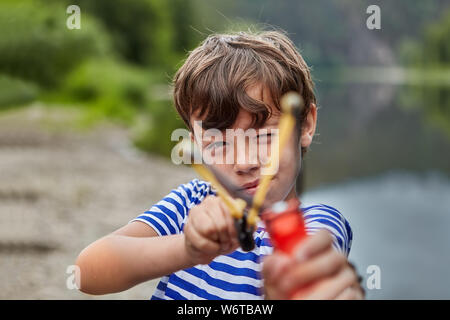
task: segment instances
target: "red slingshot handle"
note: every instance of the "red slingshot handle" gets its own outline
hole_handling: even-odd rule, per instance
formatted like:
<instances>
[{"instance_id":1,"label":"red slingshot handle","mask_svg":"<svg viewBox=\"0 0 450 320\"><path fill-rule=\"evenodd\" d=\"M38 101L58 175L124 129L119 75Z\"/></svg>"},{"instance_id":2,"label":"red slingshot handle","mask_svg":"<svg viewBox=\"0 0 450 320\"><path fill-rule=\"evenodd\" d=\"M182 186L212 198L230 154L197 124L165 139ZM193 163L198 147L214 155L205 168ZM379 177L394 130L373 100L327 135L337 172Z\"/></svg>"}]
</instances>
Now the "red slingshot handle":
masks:
<instances>
[{"instance_id":1,"label":"red slingshot handle","mask_svg":"<svg viewBox=\"0 0 450 320\"><path fill-rule=\"evenodd\" d=\"M285 203L286 207L282 212L274 212L273 207L263 212L262 217L268 231L275 250L279 250L288 255L293 256L294 250L307 236L305 225L302 212L300 208L300 202L297 198L293 198ZM298 291L294 290L290 296L293 297Z\"/></svg>"},{"instance_id":2,"label":"red slingshot handle","mask_svg":"<svg viewBox=\"0 0 450 320\"><path fill-rule=\"evenodd\" d=\"M281 212L275 212L271 209L266 210L262 215L264 221L275 250L280 250L288 255L292 255L295 248L307 236L302 212L300 208L300 201L296 198L286 201L287 208Z\"/></svg>"}]
</instances>

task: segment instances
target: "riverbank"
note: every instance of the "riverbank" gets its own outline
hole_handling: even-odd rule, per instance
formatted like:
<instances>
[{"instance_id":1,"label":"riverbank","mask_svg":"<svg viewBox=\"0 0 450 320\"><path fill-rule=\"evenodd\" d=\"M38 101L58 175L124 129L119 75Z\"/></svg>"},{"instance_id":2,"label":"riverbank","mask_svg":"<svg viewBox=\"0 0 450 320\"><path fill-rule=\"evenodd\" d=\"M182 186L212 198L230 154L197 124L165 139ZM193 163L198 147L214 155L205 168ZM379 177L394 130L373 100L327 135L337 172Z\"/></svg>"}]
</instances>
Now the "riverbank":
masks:
<instances>
[{"instance_id":1,"label":"riverbank","mask_svg":"<svg viewBox=\"0 0 450 320\"><path fill-rule=\"evenodd\" d=\"M68 289L66 283L70 275L66 273L68 267L73 264L79 252L92 242L122 226L169 192L173 187L194 177L194 173L187 167L175 166L166 160L141 153L131 146L126 131L118 127L106 124L88 132L71 129L69 123L74 116L64 109L52 110L37 105L28 108L0 114L0 280L1 286L0 299L148 299L152 294L157 281L145 283L122 293L93 297Z\"/></svg>"}]
</instances>

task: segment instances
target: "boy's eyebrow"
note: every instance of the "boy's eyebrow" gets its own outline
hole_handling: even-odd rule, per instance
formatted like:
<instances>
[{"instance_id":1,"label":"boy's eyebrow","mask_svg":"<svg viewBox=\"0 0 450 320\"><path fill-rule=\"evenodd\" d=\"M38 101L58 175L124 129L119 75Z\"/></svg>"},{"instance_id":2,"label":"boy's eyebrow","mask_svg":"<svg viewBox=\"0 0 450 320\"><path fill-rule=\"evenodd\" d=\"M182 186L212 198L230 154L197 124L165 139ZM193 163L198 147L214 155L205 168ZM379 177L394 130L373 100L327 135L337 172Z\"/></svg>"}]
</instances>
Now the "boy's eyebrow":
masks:
<instances>
[{"instance_id":1,"label":"boy's eyebrow","mask_svg":"<svg viewBox=\"0 0 450 320\"><path fill-rule=\"evenodd\" d=\"M279 114L273 114L262 126L254 127L255 126L250 126L246 128L233 128L235 129L241 129L245 130L252 129L259 129L269 125L277 125L279 120ZM208 124L204 122L202 122L202 128L203 130L216 129L226 134L226 130L232 130L234 129L230 127L219 127L215 126L212 124Z\"/></svg>"}]
</instances>

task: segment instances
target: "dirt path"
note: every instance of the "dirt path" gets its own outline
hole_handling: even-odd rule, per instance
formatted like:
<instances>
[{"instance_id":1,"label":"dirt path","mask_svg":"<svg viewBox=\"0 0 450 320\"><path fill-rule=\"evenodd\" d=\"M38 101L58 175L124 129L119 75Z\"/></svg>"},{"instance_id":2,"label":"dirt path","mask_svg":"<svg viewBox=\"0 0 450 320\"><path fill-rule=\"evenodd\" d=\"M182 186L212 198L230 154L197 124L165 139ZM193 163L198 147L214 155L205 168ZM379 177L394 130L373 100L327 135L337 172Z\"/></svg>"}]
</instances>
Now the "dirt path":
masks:
<instances>
[{"instance_id":1,"label":"dirt path","mask_svg":"<svg viewBox=\"0 0 450 320\"><path fill-rule=\"evenodd\" d=\"M143 155L132 147L125 131L113 126L103 126L87 133L65 128L71 116L66 111L50 110L38 105L12 113L0 114L0 286L0 299L148 299L153 292L156 281L145 283L121 293L96 297L85 295L76 290L68 289L66 283L70 274L66 273L68 267L73 264L79 252L90 243L127 223L131 219L151 206L174 187L194 177L194 173L189 168L172 165L168 160Z\"/></svg>"}]
</instances>

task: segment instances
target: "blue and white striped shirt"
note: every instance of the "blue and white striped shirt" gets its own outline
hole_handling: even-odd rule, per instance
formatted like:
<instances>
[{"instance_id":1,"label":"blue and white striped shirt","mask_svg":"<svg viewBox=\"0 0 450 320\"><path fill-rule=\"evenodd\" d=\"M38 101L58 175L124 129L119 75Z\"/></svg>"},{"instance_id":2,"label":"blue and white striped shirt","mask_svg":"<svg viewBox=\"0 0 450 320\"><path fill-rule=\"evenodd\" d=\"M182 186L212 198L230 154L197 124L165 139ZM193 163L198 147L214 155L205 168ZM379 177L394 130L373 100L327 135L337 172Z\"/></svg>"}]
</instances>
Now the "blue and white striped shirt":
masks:
<instances>
[{"instance_id":1,"label":"blue and white striped shirt","mask_svg":"<svg viewBox=\"0 0 450 320\"><path fill-rule=\"evenodd\" d=\"M218 256L209 264L199 265L162 277L151 299L228 299L232 300L263 299L263 281L260 274L262 267L262 257L272 254L273 248L263 223L259 222L254 234L255 248L249 252L238 249L230 254ZM147 211L131 221L140 221L149 225L161 236L177 234L182 233L190 209L201 202L206 196L215 194L211 187L210 183L195 179L188 183L180 185ZM302 208L308 235L312 234L321 229L328 229L334 236L333 246L337 250L348 256L352 240L352 231L348 223L339 211L332 207L321 204Z\"/></svg>"}]
</instances>

